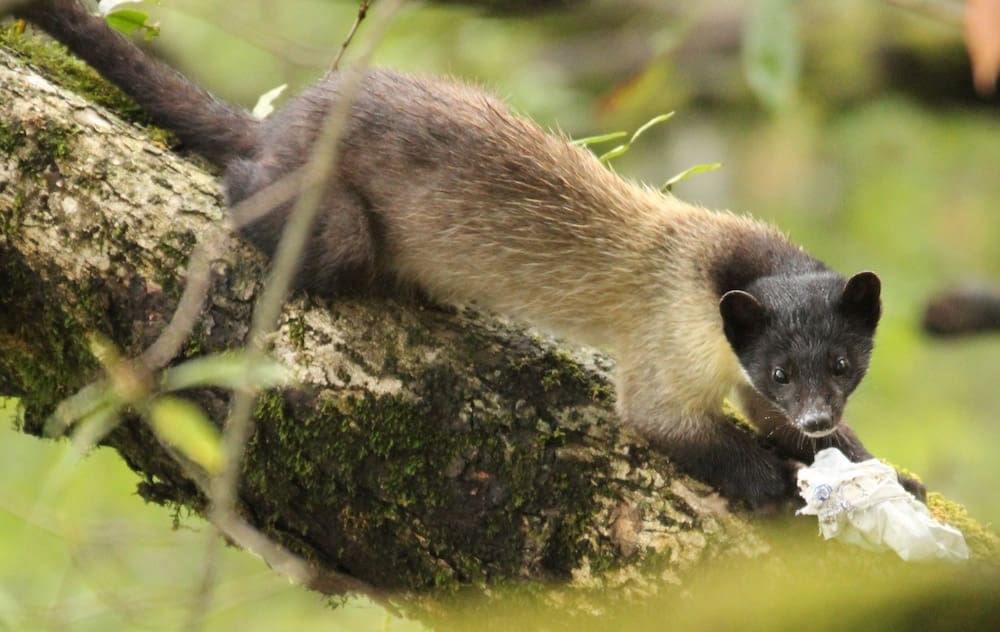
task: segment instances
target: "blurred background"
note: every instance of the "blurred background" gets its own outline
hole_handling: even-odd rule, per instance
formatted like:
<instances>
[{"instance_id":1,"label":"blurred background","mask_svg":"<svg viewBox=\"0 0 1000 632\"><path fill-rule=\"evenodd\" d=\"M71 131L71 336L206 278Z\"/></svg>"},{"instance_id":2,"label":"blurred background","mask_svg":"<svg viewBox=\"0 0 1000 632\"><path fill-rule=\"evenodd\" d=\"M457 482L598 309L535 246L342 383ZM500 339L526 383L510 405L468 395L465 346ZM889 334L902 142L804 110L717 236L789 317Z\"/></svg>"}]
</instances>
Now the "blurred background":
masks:
<instances>
[{"instance_id":1,"label":"blurred background","mask_svg":"<svg viewBox=\"0 0 1000 632\"><path fill-rule=\"evenodd\" d=\"M973 517L994 525L1000 518L1000 465L1000 337L997 333L944 340L929 337L920 329L925 305L932 293L957 283L1000 284L1000 98L976 95L961 28L961 2L773 0L680 2L649 0L587 3L567 0L527 4L557 6L553 11L494 16L453 3L408 3L374 58L379 65L421 73L444 74L477 83L505 97L516 111L576 138L621 130L630 132L657 114L675 110L675 118L648 131L613 167L621 175L657 186L694 164L722 162L719 170L691 176L673 189L680 198L769 220L841 273L876 270L884 283L884 314L869 375L852 399L846 415L872 452L919 475L929 488L965 505ZM13 432L16 402L0 401L0 626L85 629L183 627L191 598L199 589L209 530L196 518L143 504L133 492L137 478L111 453L102 449L78 463L62 444L35 440ZM283 83L290 95L316 79L331 62L358 10L354 2L311 0L165 0L159 5L142 5L162 30L149 46L198 82L227 99L251 108L261 94ZM289 586L249 555L226 551L206 624L216 628L279 629L290 619L326 629L407 629L413 625L355 598L330 611L320 598Z\"/></svg>"}]
</instances>

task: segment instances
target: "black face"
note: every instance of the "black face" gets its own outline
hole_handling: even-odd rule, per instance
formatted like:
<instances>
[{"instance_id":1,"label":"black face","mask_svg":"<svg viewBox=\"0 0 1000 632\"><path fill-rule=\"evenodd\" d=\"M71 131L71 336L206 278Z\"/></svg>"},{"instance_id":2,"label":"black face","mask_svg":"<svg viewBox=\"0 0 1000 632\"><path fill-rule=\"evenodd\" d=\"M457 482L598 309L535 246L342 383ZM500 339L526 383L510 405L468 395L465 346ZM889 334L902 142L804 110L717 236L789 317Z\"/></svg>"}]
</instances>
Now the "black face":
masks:
<instances>
[{"instance_id":1,"label":"black face","mask_svg":"<svg viewBox=\"0 0 1000 632\"><path fill-rule=\"evenodd\" d=\"M819 437L833 432L840 421L845 402L867 371L876 326L880 315L880 281L874 273L862 272L847 281L832 273L763 278L750 285L746 291L734 290L723 295L720 305L726 336L755 388L785 414L789 421L808 436Z\"/></svg>"}]
</instances>

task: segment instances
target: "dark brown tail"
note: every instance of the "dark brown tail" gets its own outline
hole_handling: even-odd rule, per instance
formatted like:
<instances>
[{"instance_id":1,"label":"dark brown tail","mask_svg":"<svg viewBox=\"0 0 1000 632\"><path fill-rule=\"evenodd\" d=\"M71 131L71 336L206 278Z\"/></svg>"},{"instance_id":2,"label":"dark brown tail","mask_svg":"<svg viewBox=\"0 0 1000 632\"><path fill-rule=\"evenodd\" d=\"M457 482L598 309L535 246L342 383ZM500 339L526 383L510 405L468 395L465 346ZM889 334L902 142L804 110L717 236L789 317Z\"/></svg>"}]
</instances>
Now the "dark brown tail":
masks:
<instances>
[{"instance_id":1,"label":"dark brown tail","mask_svg":"<svg viewBox=\"0 0 1000 632\"><path fill-rule=\"evenodd\" d=\"M923 329L929 334L942 337L991 332L1000 332L1000 286L980 285L967 285L954 287L939 293L932 297L925 309Z\"/></svg>"},{"instance_id":2,"label":"dark brown tail","mask_svg":"<svg viewBox=\"0 0 1000 632\"><path fill-rule=\"evenodd\" d=\"M39 0L15 10L19 16L43 29L135 100L151 117L155 123L175 133L186 146L220 166L226 166L233 158L250 154L254 147L258 123L248 112L225 104L206 91L194 85L175 70L144 54L137 46L109 27L103 19L93 15L76 0Z\"/></svg>"}]
</instances>

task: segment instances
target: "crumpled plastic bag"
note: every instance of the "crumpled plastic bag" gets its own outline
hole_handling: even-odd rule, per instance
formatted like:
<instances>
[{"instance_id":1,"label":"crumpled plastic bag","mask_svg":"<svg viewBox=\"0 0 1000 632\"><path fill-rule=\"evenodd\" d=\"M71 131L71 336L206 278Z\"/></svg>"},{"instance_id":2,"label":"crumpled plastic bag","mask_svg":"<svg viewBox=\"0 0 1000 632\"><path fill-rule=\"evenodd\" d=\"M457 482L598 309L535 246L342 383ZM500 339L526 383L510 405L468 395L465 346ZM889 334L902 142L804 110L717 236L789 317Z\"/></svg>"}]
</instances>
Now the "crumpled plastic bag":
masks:
<instances>
[{"instance_id":1,"label":"crumpled plastic bag","mask_svg":"<svg viewBox=\"0 0 1000 632\"><path fill-rule=\"evenodd\" d=\"M814 463L797 471L800 494L807 504L797 514L818 516L820 533L827 539L835 538L872 550L892 549L904 560L944 559L957 561L967 559L969 552L961 532L932 518L927 508L901 486L893 468L873 458L856 464L850 461L838 448L827 448L817 453Z\"/></svg>"}]
</instances>

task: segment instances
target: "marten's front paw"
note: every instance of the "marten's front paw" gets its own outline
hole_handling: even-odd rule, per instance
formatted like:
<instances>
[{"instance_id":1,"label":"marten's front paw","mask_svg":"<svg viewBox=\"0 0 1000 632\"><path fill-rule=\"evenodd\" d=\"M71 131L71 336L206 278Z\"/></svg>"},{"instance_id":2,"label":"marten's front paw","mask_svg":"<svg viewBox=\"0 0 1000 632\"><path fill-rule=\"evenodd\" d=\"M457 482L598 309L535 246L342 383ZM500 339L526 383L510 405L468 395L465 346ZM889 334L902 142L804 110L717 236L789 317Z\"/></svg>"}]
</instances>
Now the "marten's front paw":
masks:
<instances>
[{"instance_id":1,"label":"marten's front paw","mask_svg":"<svg viewBox=\"0 0 1000 632\"><path fill-rule=\"evenodd\" d=\"M731 455L729 459L715 461L715 467L704 468L707 459L691 467L685 467L690 473L712 485L729 500L733 508L741 507L764 513L783 510L794 505L797 498L797 468L793 462L781 458L771 453L754 446L745 448L744 452Z\"/></svg>"},{"instance_id":2,"label":"marten's front paw","mask_svg":"<svg viewBox=\"0 0 1000 632\"><path fill-rule=\"evenodd\" d=\"M746 468L738 478L719 482L719 489L733 504L745 506L756 512L766 512L780 510L794 504L797 499L797 486L796 469L791 462L775 457L768 452L767 457L746 463Z\"/></svg>"},{"instance_id":3,"label":"marten's front paw","mask_svg":"<svg viewBox=\"0 0 1000 632\"><path fill-rule=\"evenodd\" d=\"M713 433L706 432L694 440L678 438L658 443L658 447L667 453L673 461L689 474L713 486L735 506L744 506L756 511L774 510L789 505L797 496L796 468L793 463L761 447L750 434L729 423L720 423L710 429Z\"/></svg>"},{"instance_id":4,"label":"marten's front paw","mask_svg":"<svg viewBox=\"0 0 1000 632\"><path fill-rule=\"evenodd\" d=\"M897 473L897 477L902 487L915 496L921 502L926 503L926 496L927 492L925 486L920 482L914 478Z\"/></svg>"}]
</instances>

